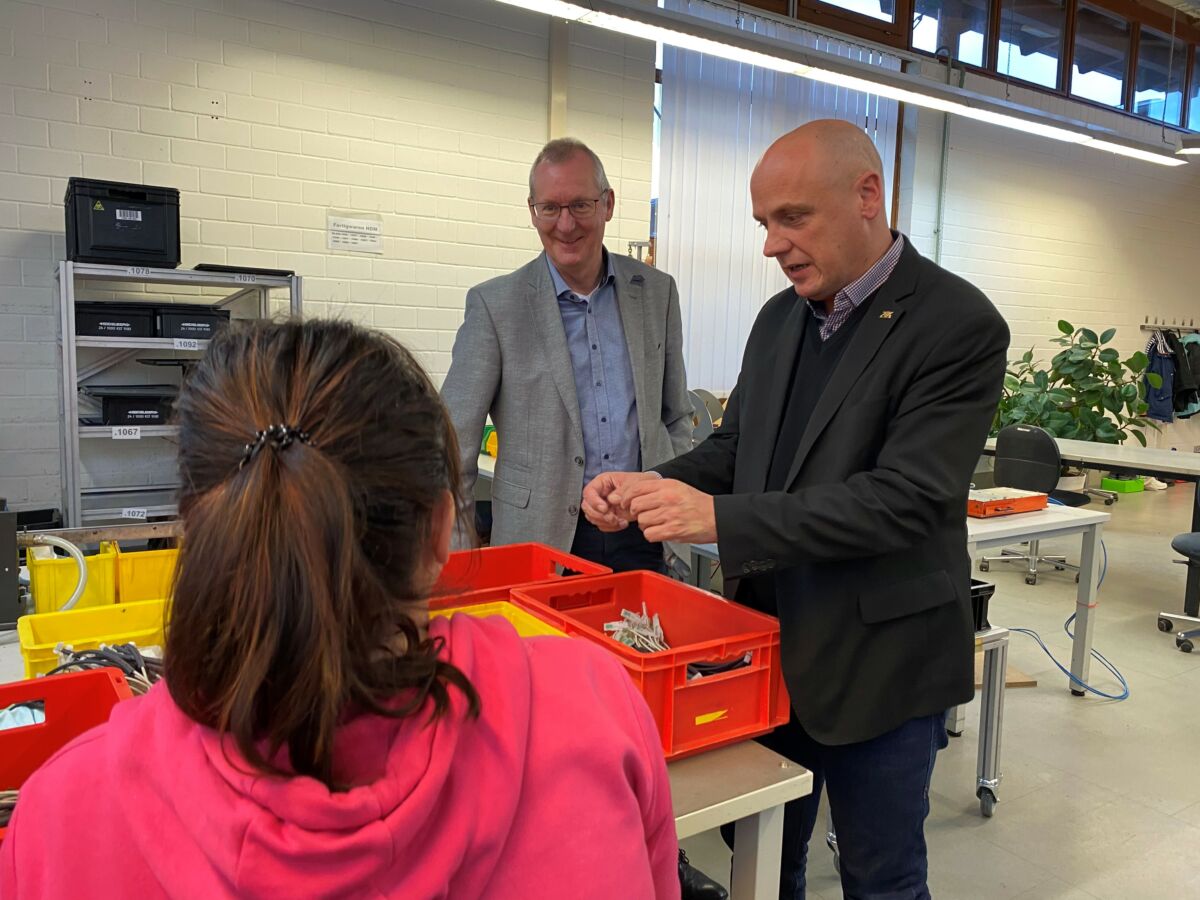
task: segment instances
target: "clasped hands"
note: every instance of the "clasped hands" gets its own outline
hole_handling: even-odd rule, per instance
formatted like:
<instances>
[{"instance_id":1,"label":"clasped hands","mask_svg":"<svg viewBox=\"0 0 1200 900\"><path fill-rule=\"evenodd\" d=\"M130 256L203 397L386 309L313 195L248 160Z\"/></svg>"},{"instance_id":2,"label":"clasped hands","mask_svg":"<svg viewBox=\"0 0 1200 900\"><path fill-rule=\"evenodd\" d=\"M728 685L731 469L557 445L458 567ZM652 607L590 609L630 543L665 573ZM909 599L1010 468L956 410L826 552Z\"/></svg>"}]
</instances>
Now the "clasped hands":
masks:
<instances>
[{"instance_id":1,"label":"clasped hands","mask_svg":"<svg viewBox=\"0 0 1200 900\"><path fill-rule=\"evenodd\" d=\"M582 508L587 519L603 532L619 532L635 522L649 542L711 543L717 540L713 497L676 480L664 479L654 473L605 472L599 475L588 484L583 493Z\"/></svg>"}]
</instances>

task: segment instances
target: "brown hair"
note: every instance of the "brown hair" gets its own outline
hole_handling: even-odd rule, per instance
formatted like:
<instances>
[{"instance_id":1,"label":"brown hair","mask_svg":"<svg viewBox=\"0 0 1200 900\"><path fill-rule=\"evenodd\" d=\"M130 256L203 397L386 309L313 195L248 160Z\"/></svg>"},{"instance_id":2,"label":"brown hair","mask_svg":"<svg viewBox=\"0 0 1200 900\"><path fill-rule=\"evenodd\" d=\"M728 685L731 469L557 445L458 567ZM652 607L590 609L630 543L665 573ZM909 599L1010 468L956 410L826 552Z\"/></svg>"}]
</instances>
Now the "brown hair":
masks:
<instances>
[{"instance_id":1,"label":"brown hair","mask_svg":"<svg viewBox=\"0 0 1200 900\"><path fill-rule=\"evenodd\" d=\"M434 513L448 490L460 505L457 443L446 412L426 373L407 350L385 336L341 321L233 324L216 337L179 396L182 543L165 657L167 686L179 707L195 721L231 735L248 764L264 772L308 774L334 789L334 732L345 714L366 711L397 718L413 714L431 699L435 716L447 712L451 684L465 693L471 714L478 713L478 696L462 672L439 658L440 642L424 637L410 609L429 587L423 576ZM282 424L306 433L286 446L266 440L250 455L259 431ZM289 771L270 762L286 746Z\"/></svg>"}]
</instances>

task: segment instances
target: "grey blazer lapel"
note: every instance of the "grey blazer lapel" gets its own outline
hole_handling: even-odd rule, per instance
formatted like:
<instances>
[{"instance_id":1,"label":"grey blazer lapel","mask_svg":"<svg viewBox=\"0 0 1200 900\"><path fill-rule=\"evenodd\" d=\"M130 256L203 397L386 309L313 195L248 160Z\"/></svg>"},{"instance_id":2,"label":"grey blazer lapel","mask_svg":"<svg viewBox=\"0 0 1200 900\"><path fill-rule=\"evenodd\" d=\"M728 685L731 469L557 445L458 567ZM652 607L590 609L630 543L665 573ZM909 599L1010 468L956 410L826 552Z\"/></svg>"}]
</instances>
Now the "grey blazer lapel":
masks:
<instances>
[{"instance_id":1,"label":"grey blazer lapel","mask_svg":"<svg viewBox=\"0 0 1200 900\"><path fill-rule=\"evenodd\" d=\"M645 285L644 278L640 273L631 274L624 270L619 257L614 257L615 291L634 381L641 443L644 448L646 435L650 434L659 411L651 410L647 401L646 382L645 345L646 316L644 290Z\"/></svg>"},{"instance_id":2,"label":"grey blazer lapel","mask_svg":"<svg viewBox=\"0 0 1200 900\"><path fill-rule=\"evenodd\" d=\"M565 331L544 252L533 263L526 299L541 347L548 362L557 387L572 423L578 434L582 434L581 418L572 362L568 348Z\"/></svg>"}]
</instances>

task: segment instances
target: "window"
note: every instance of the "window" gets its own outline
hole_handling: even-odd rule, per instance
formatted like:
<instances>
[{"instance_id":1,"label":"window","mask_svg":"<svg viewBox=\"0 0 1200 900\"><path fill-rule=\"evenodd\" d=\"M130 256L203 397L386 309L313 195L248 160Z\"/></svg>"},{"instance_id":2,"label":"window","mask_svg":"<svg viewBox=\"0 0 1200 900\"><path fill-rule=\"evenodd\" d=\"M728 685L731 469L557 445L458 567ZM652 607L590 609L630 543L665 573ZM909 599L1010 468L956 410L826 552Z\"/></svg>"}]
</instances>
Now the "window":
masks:
<instances>
[{"instance_id":1,"label":"window","mask_svg":"<svg viewBox=\"0 0 1200 900\"><path fill-rule=\"evenodd\" d=\"M1186 68L1187 46L1180 40L1172 41L1168 35L1143 26L1140 35L1133 113L1172 125L1181 125L1184 73Z\"/></svg>"},{"instance_id":2,"label":"window","mask_svg":"<svg viewBox=\"0 0 1200 900\"><path fill-rule=\"evenodd\" d=\"M895 22L895 0L822 0L827 4L870 18L890 23Z\"/></svg>"},{"instance_id":3,"label":"window","mask_svg":"<svg viewBox=\"0 0 1200 900\"><path fill-rule=\"evenodd\" d=\"M1075 41L1070 89L1073 96L1119 108L1124 106L1126 80L1130 48L1130 26L1127 20L1108 12L1081 2L1076 12Z\"/></svg>"},{"instance_id":4,"label":"window","mask_svg":"<svg viewBox=\"0 0 1200 900\"><path fill-rule=\"evenodd\" d=\"M1189 106L1188 128L1193 131L1200 131L1200 48L1194 54L1194 61L1192 69L1191 86Z\"/></svg>"},{"instance_id":5,"label":"window","mask_svg":"<svg viewBox=\"0 0 1200 900\"><path fill-rule=\"evenodd\" d=\"M1060 61L1062 57L1065 28L1065 8L1063 0L1001 0L1000 36L997 69L999 73L1053 89L1058 89Z\"/></svg>"},{"instance_id":6,"label":"window","mask_svg":"<svg viewBox=\"0 0 1200 900\"><path fill-rule=\"evenodd\" d=\"M942 48L947 48L953 57L968 65L982 67L985 59L985 43L989 14L989 0L916 0L913 19L912 48L935 54Z\"/></svg>"}]
</instances>

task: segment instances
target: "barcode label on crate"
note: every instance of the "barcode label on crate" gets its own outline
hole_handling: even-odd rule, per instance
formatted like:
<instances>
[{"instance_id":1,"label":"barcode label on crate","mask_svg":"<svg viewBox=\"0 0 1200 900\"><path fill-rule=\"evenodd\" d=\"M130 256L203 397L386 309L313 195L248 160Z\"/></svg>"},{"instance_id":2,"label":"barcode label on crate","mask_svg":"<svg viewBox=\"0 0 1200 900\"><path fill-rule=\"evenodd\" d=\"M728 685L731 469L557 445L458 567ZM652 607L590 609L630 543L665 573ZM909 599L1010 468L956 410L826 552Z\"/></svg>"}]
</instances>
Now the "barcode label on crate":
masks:
<instances>
[{"instance_id":1,"label":"barcode label on crate","mask_svg":"<svg viewBox=\"0 0 1200 900\"><path fill-rule=\"evenodd\" d=\"M256 275L248 273L235 273L234 277L235 283L247 283L251 284L256 283Z\"/></svg>"},{"instance_id":2,"label":"barcode label on crate","mask_svg":"<svg viewBox=\"0 0 1200 900\"><path fill-rule=\"evenodd\" d=\"M147 509L143 508L124 508L121 513L122 518L127 519L146 520L147 516Z\"/></svg>"},{"instance_id":3,"label":"barcode label on crate","mask_svg":"<svg viewBox=\"0 0 1200 900\"><path fill-rule=\"evenodd\" d=\"M198 339L180 338L174 338L174 350L197 351L201 349L200 342Z\"/></svg>"},{"instance_id":4,"label":"barcode label on crate","mask_svg":"<svg viewBox=\"0 0 1200 900\"><path fill-rule=\"evenodd\" d=\"M141 426L112 426L112 439L117 440L141 440Z\"/></svg>"},{"instance_id":5,"label":"barcode label on crate","mask_svg":"<svg viewBox=\"0 0 1200 900\"><path fill-rule=\"evenodd\" d=\"M142 211L138 210L122 209L119 208L115 210L116 220L123 221L142 222Z\"/></svg>"}]
</instances>

